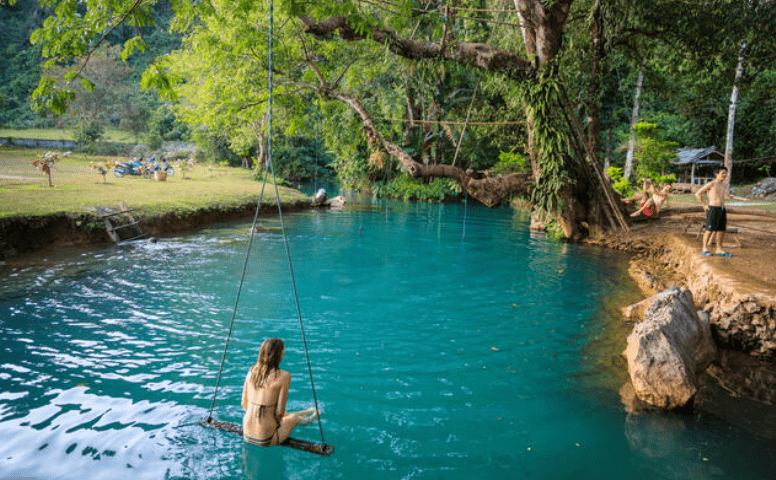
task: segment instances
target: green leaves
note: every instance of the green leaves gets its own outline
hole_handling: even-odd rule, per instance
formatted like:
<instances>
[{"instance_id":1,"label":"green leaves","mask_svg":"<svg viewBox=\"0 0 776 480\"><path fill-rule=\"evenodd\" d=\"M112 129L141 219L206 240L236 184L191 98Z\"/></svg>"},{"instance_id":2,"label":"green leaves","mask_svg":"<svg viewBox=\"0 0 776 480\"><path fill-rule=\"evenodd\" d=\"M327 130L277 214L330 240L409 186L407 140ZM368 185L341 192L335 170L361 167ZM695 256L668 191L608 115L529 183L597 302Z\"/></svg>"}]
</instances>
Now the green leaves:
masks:
<instances>
[{"instance_id":1,"label":"green leaves","mask_svg":"<svg viewBox=\"0 0 776 480\"><path fill-rule=\"evenodd\" d=\"M175 88L178 83L178 78L168 72L165 67L168 63L166 59L162 58L152 64L142 73L141 80L141 85L144 90L156 90L159 95L164 99L168 101L176 101L178 97Z\"/></svg>"},{"instance_id":2,"label":"green leaves","mask_svg":"<svg viewBox=\"0 0 776 480\"><path fill-rule=\"evenodd\" d=\"M32 94L32 102L34 110L39 111L45 108L50 108L54 113L63 114L67 111L68 104L75 98L74 90L67 88L56 87L56 79L50 76L42 76L39 85Z\"/></svg>"},{"instance_id":3,"label":"green leaves","mask_svg":"<svg viewBox=\"0 0 776 480\"><path fill-rule=\"evenodd\" d=\"M145 52L147 47L145 40L139 36L135 36L125 42L123 48L121 52L121 61L127 61L130 56L136 51Z\"/></svg>"},{"instance_id":4,"label":"green leaves","mask_svg":"<svg viewBox=\"0 0 776 480\"><path fill-rule=\"evenodd\" d=\"M560 207L560 192L563 187L573 182L565 168L566 164L565 151L566 135L559 125L560 120L558 109L562 104L560 79L555 68L549 67L541 70L536 83L528 85L524 88L523 95L530 117L533 121L532 139L538 160L540 171L531 191L531 202L537 207L549 212L557 212Z\"/></svg>"}]
</instances>

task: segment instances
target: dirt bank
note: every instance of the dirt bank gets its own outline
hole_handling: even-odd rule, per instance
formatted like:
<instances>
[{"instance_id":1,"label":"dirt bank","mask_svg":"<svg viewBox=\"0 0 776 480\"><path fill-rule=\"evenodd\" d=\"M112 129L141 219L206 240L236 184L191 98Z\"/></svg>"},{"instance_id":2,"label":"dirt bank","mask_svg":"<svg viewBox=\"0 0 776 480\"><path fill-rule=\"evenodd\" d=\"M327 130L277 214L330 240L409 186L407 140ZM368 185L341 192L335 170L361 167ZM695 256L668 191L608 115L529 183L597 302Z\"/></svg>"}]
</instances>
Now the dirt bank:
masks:
<instances>
[{"instance_id":1,"label":"dirt bank","mask_svg":"<svg viewBox=\"0 0 776 480\"><path fill-rule=\"evenodd\" d=\"M633 253L628 273L636 281L646 298L674 286L686 287L691 290L697 309L708 311L715 341L720 348L720 356L702 375L694 404L696 408L764 437L776 439L776 307L776 232L776 220L761 216L736 215L729 219L738 233L726 235L725 247L732 257L701 256L700 215L669 215L660 218L634 224L631 233L603 238L589 239L590 243ZM625 307L623 326L629 330L642 313ZM623 402L629 410L634 407L632 397L623 393ZM623 392L629 392L629 383L623 387Z\"/></svg>"},{"instance_id":2,"label":"dirt bank","mask_svg":"<svg viewBox=\"0 0 776 480\"><path fill-rule=\"evenodd\" d=\"M0 261L22 254L39 251L51 246L84 246L111 242L102 220L96 214L86 213L81 214L61 213L47 216L21 216L0 218ZM257 203L243 203L212 206L184 213L169 212L157 215L137 217L141 230L149 236L162 236L196 229L209 224L253 217ZM283 212L293 212L311 208L310 202L301 200L283 205ZM277 206L263 205L260 213L272 214L277 212Z\"/></svg>"},{"instance_id":3,"label":"dirt bank","mask_svg":"<svg viewBox=\"0 0 776 480\"><path fill-rule=\"evenodd\" d=\"M752 355L776 360L776 258L776 235L769 233L776 230L776 223L772 219L750 216L741 216L735 220L738 225L736 234L728 234L724 245L732 257L706 256L701 255L700 225L692 219L679 216L665 216L659 219L635 225L631 233L608 238L592 239L591 243L628 251L633 254L629 271L647 297L674 286L685 287L691 290L697 308L709 311L715 339L720 347L745 352Z\"/></svg>"}]
</instances>

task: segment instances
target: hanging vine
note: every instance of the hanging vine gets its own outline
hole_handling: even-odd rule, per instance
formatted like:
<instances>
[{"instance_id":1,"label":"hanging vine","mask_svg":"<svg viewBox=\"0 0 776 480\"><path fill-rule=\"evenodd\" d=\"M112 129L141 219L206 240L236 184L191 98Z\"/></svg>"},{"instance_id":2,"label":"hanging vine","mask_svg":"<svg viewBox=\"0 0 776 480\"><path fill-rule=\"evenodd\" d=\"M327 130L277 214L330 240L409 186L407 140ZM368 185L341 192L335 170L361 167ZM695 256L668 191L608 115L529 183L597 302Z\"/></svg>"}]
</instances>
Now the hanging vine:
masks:
<instances>
[{"instance_id":1,"label":"hanging vine","mask_svg":"<svg viewBox=\"0 0 776 480\"><path fill-rule=\"evenodd\" d=\"M561 90L560 80L556 67L551 65L542 68L537 77L537 81L527 85L522 95L533 127L531 134L533 146L538 159L539 171L535 172L535 181L531 192L530 201L535 207L548 212L558 213L562 209L560 190L573 182L570 177L564 152L566 137L560 126L560 118L555 111L560 104Z\"/></svg>"}]
</instances>

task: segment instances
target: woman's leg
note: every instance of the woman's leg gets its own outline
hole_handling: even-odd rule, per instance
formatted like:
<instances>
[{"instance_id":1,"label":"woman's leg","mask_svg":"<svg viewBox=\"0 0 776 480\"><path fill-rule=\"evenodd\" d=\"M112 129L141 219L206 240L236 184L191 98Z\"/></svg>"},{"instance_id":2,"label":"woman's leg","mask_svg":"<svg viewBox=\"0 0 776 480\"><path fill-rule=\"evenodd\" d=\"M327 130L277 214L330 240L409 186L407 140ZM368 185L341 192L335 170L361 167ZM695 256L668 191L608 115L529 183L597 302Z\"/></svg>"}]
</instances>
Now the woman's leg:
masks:
<instances>
[{"instance_id":1,"label":"woman's leg","mask_svg":"<svg viewBox=\"0 0 776 480\"><path fill-rule=\"evenodd\" d=\"M278 444L284 442L290 435L294 427L298 425L309 425L318 416L318 412L313 407L305 410L297 412L287 412L281 421L279 426L277 438L278 438Z\"/></svg>"},{"instance_id":2,"label":"woman's leg","mask_svg":"<svg viewBox=\"0 0 776 480\"><path fill-rule=\"evenodd\" d=\"M641 207L640 209L630 215L633 217L635 217L641 213L645 210L652 207L654 204L653 198L652 200L651 198L645 202Z\"/></svg>"},{"instance_id":3,"label":"woman's leg","mask_svg":"<svg viewBox=\"0 0 776 480\"><path fill-rule=\"evenodd\" d=\"M281 420L278 430L276 438L277 440L277 444L283 443L290 435L294 427L298 424L300 417L293 413L289 413L287 412Z\"/></svg>"}]
</instances>

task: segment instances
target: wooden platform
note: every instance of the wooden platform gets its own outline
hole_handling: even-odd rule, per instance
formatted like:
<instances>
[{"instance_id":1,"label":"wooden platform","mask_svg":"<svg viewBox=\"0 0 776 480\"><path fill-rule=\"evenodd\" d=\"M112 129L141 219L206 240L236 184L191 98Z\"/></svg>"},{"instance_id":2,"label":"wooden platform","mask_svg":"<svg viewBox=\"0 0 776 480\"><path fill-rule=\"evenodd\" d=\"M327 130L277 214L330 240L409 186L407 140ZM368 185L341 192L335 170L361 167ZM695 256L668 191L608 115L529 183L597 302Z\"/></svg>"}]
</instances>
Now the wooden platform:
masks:
<instances>
[{"instance_id":1,"label":"wooden platform","mask_svg":"<svg viewBox=\"0 0 776 480\"><path fill-rule=\"evenodd\" d=\"M335 448L324 443L317 443L290 437L280 445L324 456L329 456ZM243 432L242 425L230 422L221 421L211 418L200 421L200 425L213 428L242 436Z\"/></svg>"}]
</instances>

